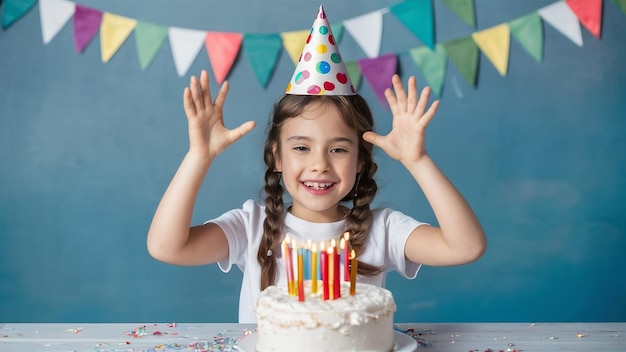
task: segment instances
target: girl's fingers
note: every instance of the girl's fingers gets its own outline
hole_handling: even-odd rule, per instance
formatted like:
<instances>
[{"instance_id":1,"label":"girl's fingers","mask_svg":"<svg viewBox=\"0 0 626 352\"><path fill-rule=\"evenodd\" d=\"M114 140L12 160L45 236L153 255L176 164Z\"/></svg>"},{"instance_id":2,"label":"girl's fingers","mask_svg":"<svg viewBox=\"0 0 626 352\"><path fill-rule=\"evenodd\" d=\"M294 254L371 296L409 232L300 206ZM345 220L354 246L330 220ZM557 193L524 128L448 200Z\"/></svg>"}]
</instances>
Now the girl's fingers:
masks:
<instances>
[{"instance_id":1,"label":"girl's fingers","mask_svg":"<svg viewBox=\"0 0 626 352\"><path fill-rule=\"evenodd\" d=\"M189 87L185 87L183 94L183 101L184 109L188 117L189 116L195 116L196 114L196 109L192 99L191 92Z\"/></svg>"},{"instance_id":2,"label":"girl's fingers","mask_svg":"<svg viewBox=\"0 0 626 352\"><path fill-rule=\"evenodd\" d=\"M407 110L407 111L411 112L415 111L416 107L418 103L416 78L414 76L410 76L408 80L407 86L408 86Z\"/></svg>"},{"instance_id":3,"label":"girl's fingers","mask_svg":"<svg viewBox=\"0 0 626 352\"><path fill-rule=\"evenodd\" d=\"M416 110L415 110L418 117L422 117L426 109L428 102L430 94L430 87L426 86L422 91L420 95L419 99L417 103Z\"/></svg>"},{"instance_id":4,"label":"girl's fingers","mask_svg":"<svg viewBox=\"0 0 626 352\"><path fill-rule=\"evenodd\" d=\"M212 102L211 99L212 99L210 90L208 74L206 70L202 70L201 72L200 79L200 83L202 99L203 105L206 107L211 106Z\"/></svg>"},{"instance_id":5,"label":"girl's fingers","mask_svg":"<svg viewBox=\"0 0 626 352\"><path fill-rule=\"evenodd\" d=\"M229 87L228 81L224 81L224 82L220 88L216 97L215 102L215 106L219 108L221 108L224 106L226 98L228 93Z\"/></svg>"},{"instance_id":6,"label":"girl's fingers","mask_svg":"<svg viewBox=\"0 0 626 352\"><path fill-rule=\"evenodd\" d=\"M198 81L196 77L192 75L190 79L190 87L191 95L193 102L194 103L196 112L202 111L204 107L204 104L202 100L200 87L199 89L198 85Z\"/></svg>"},{"instance_id":7,"label":"girl's fingers","mask_svg":"<svg viewBox=\"0 0 626 352\"><path fill-rule=\"evenodd\" d=\"M439 100L435 100L432 104L428 110L422 117L419 122L424 126L424 129L430 122L435 115L439 105Z\"/></svg>"},{"instance_id":8,"label":"girl's fingers","mask_svg":"<svg viewBox=\"0 0 626 352\"><path fill-rule=\"evenodd\" d=\"M396 98L397 102L399 105L400 109L406 109L407 100L406 95L406 93L402 84L401 80L397 74L394 74L392 78L392 83Z\"/></svg>"}]
</instances>

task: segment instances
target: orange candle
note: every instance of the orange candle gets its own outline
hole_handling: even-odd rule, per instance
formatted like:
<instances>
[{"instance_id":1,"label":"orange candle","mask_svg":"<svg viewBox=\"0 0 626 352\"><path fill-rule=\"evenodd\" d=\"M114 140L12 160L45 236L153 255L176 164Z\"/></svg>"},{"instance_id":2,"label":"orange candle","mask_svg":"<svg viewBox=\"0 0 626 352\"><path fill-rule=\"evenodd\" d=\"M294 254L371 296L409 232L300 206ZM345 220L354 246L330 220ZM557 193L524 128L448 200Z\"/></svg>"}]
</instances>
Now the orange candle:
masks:
<instances>
[{"instance_id":1,"label":"orange candle","mask_svg":"<svg viewBox=\"0 0 626 352\"><path fill-rule=\"evenodd\" d=\"M303 262L303 248L299 248L297 251L298 273L298 300L300 301L304 301L304 288L303 283L304 279Z\"/></svg>"},{"instance_id":2,"label":"orange candle","mask_svg":"<svg viewBox=\"0 0 626 352\"><path fill-rule=\"evenodd\" d=\"M354 250L351 250L351 254L350 259L351 259L350 278L350 295L355 295L356 289L356 278L358 262L356 258L356 254Z\"/></svg>"},{"instance_id":3,"label":"orange candle","mask_svg":"<svg viewBox=\"0 0 626 352\"><path fill-rule=\"evenodd\" d=\"M329 279L328 268L328 257L327 250L326 252L324 241L323 243L322 241L320 250L321 256L322 283L323 299L328 301L329 297L329 293L328 284Z\"/></svg>"},{"instance_id":4,"label":"orange candle","mask_svg":"<svg viewBox=\"0 0 626 352\"><path fill-rule=\"evenodd\" d=\"M313 243L311 249L312 253L311 254L312 258L311 258L312 288L312 292L313 294L317 294L317 248L316 243Z\"/></svg>"},{"instance_id":5,"label":"orange candle","mask_svg":"<svg viewBox=\"0 0 626 352\"><path fill-rule=\"evenodd\" d=\"M341 248L343 252L344 260L344 281L350 281L350 277L349 264L350 263L349 256L350 252L349 237L350 237L349 232L345 232L341 241L344 244L341 244Z\"/></svg>"}]
</instances>

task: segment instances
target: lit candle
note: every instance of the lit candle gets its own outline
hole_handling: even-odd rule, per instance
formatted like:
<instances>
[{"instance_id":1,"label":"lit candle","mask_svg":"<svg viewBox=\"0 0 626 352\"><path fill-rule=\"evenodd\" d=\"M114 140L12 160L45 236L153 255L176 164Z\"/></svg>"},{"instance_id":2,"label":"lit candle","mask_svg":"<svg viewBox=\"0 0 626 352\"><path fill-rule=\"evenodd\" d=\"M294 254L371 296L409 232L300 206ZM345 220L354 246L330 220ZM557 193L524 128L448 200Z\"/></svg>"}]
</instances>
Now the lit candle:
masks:
<instances>
[{"instance_id":1,"label":"lit candle","mask_svg":"<svg viewBox=\"0 0 626 352\"><path fill-rule=\"evenodd\" d=\"M334 256L334 278L335 278L333 283L334 297L333 299L337 299L341 297L340 288L341 283L340 274L340 254L339 250L340 249L335 246L333 246Z\"/></svg>"},{"instance_id":2,"label":"lit candle","mask_svg":"<svg viewBox=\"0 0 626 352\"><path fill-rule=\"evenodd\" d=\"M335 272L334 268L335 260L335 243L333 239L330 247L327 249L328 255L328 274L329 278L328 283L329 299L332 300L334 299L335 289L334 291Z\"/></svg>"},{"instance_id":3,"label":"lit candle","mask_svg":"<svg viewBox=\"0 0 626 352\"><path fill-rule=\"evenodd\" d=\"M317 294L317 263L317 248L316 243L313 243L312 246L311 251L312 251L311 255L311 259L312 283L312 292L313 294Z\"/></svg>"},{"instance_id":4,"label":"lit candle","mask_svg":"<svg viewBox=\"0 0 626 352\"><path fill-rule=\"evenodd\" d=\"M349 232L345 232L343 235L341 248L343 252L344 266L344 281L350 281L349 260L350 249L349 238L350 237Z\"/></svg>"},{"instance_id":5,"label":"lit candle","mask_svg":"<svg viewBox=\"0 0 626 352\"><path fill-rule=\"evenodd\" d=\"M329 280L328 269L328 256L327 252L325 248L325 244L323 241L320 248L321 260L322 283L323 299L328 301L329 297L328 280Z\"/></svg>"},{"instance_id":6,"label":"lit candle","mask_svg":"<svg viewBox=\"0 0 626 352\"><path fill-rule=\"evenodd\" d=\"M293 279L294 281L293 272L291 255L291 251L288 245L289 237L288 235L285 240L283 242L283 257L285 261L285 265L287 273L287 277L288 293L293 296Z\"/></svg>"},{"instance_id":7,"label":"lit candle","mask_svg":"<svg viewBox=\"0 0 626 352\"><path fill-rule=\"evenodd\" d=\"M356 254L354 250L351 250L351 254L350 259L351 259L350 278L350 295L355 295L356 285L356 276L358 268L357 269L358 262L356 258Z\"/></svg>"},{"instance_id":8,"label":"lit candle","mask_svg":"<svg viewBox=\"0 0 626 352\"><path fill-rule=\"evenodd\" d=\"M304 279L303 260L303 254L304 250L303 248L299 248L297 252L298 268L298 300L300 301L304 301L304 287L303 283Z\"/></svg>"}]
</instances>

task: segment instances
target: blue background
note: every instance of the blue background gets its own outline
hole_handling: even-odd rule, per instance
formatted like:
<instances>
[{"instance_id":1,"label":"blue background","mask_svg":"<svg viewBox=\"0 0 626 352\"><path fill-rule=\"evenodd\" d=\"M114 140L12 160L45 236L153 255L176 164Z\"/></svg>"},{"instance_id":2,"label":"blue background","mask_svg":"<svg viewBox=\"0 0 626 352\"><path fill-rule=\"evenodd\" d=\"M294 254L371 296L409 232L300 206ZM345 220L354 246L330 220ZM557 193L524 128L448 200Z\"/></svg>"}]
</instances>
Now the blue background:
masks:
<instances>
[{"instance_id":1,"label":"blue background","mask_svg":"<svg viewBox=\"0 0 626 352\"><path fill-rule=\"evenodd\" d=\"M23 18L0 33L0 286L0 322L136 322L141 321L236 322L241 273L222 274L216 266L180 267L159 263L146 253L146 234L157 203L187 149L187 127L180 98L190 76L210 67L204 47L185 77L177 77L168 40L146 72L139 68L134 33L107 64L101 63L99 35L81 55L74 51L71 20L48 45L43 45L37 6ZM546 23L544 61L537 62L512 38L508 76L502 78L482 53L477 88L468 86L450 62L440 109L427 134L428 151L474 207L489 238L489 250L479 262L459 267L424 267L413 282L391 273L387 282L398 303L397 322L514 321L626 321L626 267L623 252L626 248L625 179L626 121L626 17L612 1L604 1L602 36L597 40L583 27L584 47L578 47ZM205 180L192 220L197 224L259 196L263 181L262 146L264 129L272 104L281 94L294 68L285 51L266 90L259 85L243 51L230 74L231 90L225 110L226 124L231 127L253 118L259 127L217 159ZM162 25L194 29L250 33L291 31L310 28L320 1L290 0L158 0L85 0L78 3L104 11ZM518 1L476 0L477 30L466 25L438 0L434 0L438 43L458 38L528 14L555 1L547 0ZM400 164L377 152L380 191L375 206L391 206L424 221L436 221L418 186ZM422 45L396 18L386 13L381 53L398 52L402 79L415 74L422 83L423 75L404 51ZM357 1L335 0L323 4L332 24L399 3L395 0ZM370 101L380 133L390 130L391 114L380 106L366 82L359 91ZM340 48L347 61L365 57L349 34L344 33Z\"/></svg>"}]
</instances>

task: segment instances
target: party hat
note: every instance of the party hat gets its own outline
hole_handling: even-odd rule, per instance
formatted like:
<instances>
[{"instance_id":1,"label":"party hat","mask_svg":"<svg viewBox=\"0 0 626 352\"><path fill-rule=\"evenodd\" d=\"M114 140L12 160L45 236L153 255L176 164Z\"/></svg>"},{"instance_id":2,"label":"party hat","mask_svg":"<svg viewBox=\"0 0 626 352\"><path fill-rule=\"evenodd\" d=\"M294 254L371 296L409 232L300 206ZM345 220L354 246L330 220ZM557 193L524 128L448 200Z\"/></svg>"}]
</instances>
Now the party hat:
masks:
<instances>
[{"instance_id":1,"label":"party hat","mask_svg":"<svg viewBox=\"0 0 626 352\"><path fill-rule=\"evenodd\" d=\"M303 95L355 95L356 93L347 71L346 66L341 57L326 15L321 5L306 42L294 73L286 89L286 94Z\"/></svg>"}]
</instances>

